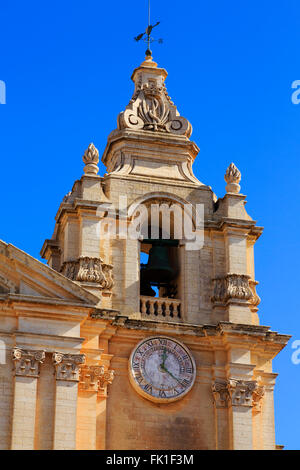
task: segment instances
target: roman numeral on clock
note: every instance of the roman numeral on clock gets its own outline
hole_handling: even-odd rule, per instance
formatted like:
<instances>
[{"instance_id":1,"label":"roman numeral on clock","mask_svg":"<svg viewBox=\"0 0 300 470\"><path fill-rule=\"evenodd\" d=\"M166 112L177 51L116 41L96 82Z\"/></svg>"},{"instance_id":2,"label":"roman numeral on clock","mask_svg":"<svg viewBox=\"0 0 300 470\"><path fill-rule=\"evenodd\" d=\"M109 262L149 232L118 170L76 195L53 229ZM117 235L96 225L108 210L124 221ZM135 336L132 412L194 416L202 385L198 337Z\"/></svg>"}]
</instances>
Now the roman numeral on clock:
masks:
<instances>
[{"instance_id":1,"label":"roman numeral on clock","mask_svg":"<svg viewBox=\"0 0 300 470\"><path fill-rule=\"evenodd\" d=\"M152 393L152 386L149 384L147 384L143 386L144 390L149 393Z\"/></svg>"},{"instance_id":2,"label":"roman numeral on clock","mask_svg":"<svg viewBox=\"0 0 300 470\"><path fill-rule=\"evenodd\" d=\"M143 378L143 377L140 372L135 372L134 377L136 381L140 384L142 383L144 379Z\"/></svg>"},{"instance_id":3,"label":"roman numeral on clock","mask_svg":"<svg viewBox=\"0 0 300 470\"><path fill-rule=\"evenodd\" d=\"M158 338L158 339L160 343L160 344L165 345L167 345L167 340L165 339Z\"/></svg>"},{"instance_id":4,"label":"roman numeral on clock","mask_svg":"<svg viewBox=\"0 0 300 470\"><path fill-rule=\"evenodd\" d=\"M184 387L188 387L186 386L190 385L190 381L186 379L185 379L181 381L181 383Z\"/></svg>"}]
</instances>

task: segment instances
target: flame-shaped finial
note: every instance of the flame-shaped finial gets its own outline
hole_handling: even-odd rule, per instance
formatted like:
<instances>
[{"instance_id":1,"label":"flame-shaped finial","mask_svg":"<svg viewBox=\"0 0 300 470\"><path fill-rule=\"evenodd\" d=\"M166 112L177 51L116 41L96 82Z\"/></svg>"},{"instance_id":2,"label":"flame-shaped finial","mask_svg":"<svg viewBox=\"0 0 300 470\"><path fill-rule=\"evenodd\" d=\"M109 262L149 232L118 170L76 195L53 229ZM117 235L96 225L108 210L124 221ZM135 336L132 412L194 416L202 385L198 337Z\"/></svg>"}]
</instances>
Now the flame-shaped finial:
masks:
<instances>
[{"instance_id":1,"label":"flame-shaped finial","mask_svg":"<svg viewBox=\"0 0 300 470\"><path fill-rule=\"evenodd\" d=\"M239 193L240 189L240 187L239 183L241 179L241 174L237 167L236 167L234 163L231 163L227 169L224 178L226 182L227 183L226 188L227 193Z\"/></svg>"},{"instance_id":2,"label":"flame-shaped finial","mask_svg":"<svg viewBox=\"0 0 300 470\"><path fill-rule=\"evenodd\" d=\"M83 161L85 164L84 171L88 176L88 174L93 175L97 175L99 168L97 165L99 161L99 152L97 148L95 147L93 143L90 143L83 156Z\"/></svg>"}]
</instances>

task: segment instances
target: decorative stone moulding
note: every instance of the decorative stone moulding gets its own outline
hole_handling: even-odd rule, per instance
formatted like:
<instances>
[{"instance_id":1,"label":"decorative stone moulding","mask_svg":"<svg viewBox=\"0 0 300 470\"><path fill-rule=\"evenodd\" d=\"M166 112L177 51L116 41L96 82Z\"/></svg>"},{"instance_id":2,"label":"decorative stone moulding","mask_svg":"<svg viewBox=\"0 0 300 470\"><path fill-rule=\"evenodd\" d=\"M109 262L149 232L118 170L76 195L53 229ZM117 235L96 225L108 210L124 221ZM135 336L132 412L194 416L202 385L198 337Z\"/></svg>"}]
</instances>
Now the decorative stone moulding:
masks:
<instances>
[{"instance_id":1,"label":"decorative stone moulding","mask_svg":"<svg viewBox=\"0 0 300 470\"><path fill-rule=\"evenodd\" d=\"M254 407L256 411L261 411L261 400L264 395L265 390L263 386L259 386L256 381L251 381L230 379L228 380L216 380L212 385L212 391L215 405L218 407L224 408L230 405L235 406Z\"/></svg>"},{"instance_id":2,"label":"decorative stone moulding","mask_svg":"<svg viewBox=\"0 0 300 470\"><path fill-rule=\"evenodd\" d=\"M0 294L5 293L18 293L18 286L14 284L15 283L0 275Z\"/></svg>"},{"instance_id":3,"label":"decorative stone moulding","mask_svg":"<svg viewBox=\"0 0 300 470\"><path fill-rule=\"evenodd\" d=\"M61 269L61 273L73 281L77 281L93 283L98 284L99 287L104 290L111 290L114 284L112 270L113 266L108 264L103 263L101 258L81 257L75 261L70 261L64 262Z\"/></svg>"},{"instance_id":4,"label":"decorative stone moulding","mask_svg":"<svg viewBox=\"0 0 300 470\"><path fill-rule=\"evenodd\" d=\"M262 404L263 400L262 399L265 393L265 387L263 386L257 386L257 387L254 391L252 397L252 404L255 412L261 412L262 408Z\"/></svg>"},{"instance_id":5,"label":"decorative stone moulding","mask_svg":"<svg viewBox=\"0 0 300 470\"><path fill-rule=\"evenodd\" d=\"M106 370L103 365L99 366L93 366L85 365L80 368L79 377L79 389L83 391L92 392L97 392L99 396L107 396L107 385L112 383L114 376L114 370Z\"/></svg>"},{"instance_id":6,"label":"decorative stone moulding","mask_svg":"<svg viewBox=\"0 0 300 470\"><path fill-rule=\"evenodd\" d=\"M15 376L38 377L40 370L40 364L44 363L45 357L45 351L39 350L26 350L18 348L14 348L12 352L12 357L14 362L15 372Z\"/></svg>"},{"instance_id":7,"label":"decorative stone moulding","mask_svg":"<svg viewBox=\"0 0 300 470\"><path fill-rule=\"evenodd\" d=\"M251 279L249 279L249 285L252 292L252 297L250 300L251 306L252 304L252 309L253 311L257 311L259 309L257 308L261 300L256 291L256 286L258 285L258 281L255 281Z\"/></svg>"},{"instance_id":8,"label":"decorative stone moulding","mask_svg":"<svg viewBox=\"0 0 300 470\"><path fill-rule=\"evenodd\" d=\"M212 301L224 303L231 299L243 300L250 301L253 299L253 292L250 287L249 281L251 277L247 275L235 274L229 274L226 276L213 279L214 287Z\"/></svg>"},{"instance_id":9,"label":"decorative stone moulding","mask_svg":"<svg viewBox=\"0 0 300 470\"><path fill-rule=\"evenodd\" d=\"M98 171L99 171L99 167L97 166L99 162L99 152L97 148L95 147L93 143L90 143L83 156L83 161L85 164L84 170L85 174L90 175L97 175Z\"/></svg>"},{"instance_id":10,"label":"decorative stone moulding","mask_svg":"<svg viewBox=\"0 0 300 470\"><path fill-rule=\"evenodd\" d=\"M224 178L226 182L227 183L226 188L227 193L239 193L240 189L240 187L239 183L241 179L241 174L237 167L232 162L227 169Z\"/></svg>"},{"instance_id":11,"label":"decorative stone moulding","mask_svg":"<svg viewBox=\"0 0 300 470\"><path fill-rule=\"evenodd\" d=\"M156 63L152 61L152 58L148 58L136 71L133 75L133 79L135 83L135 91L125 111L120 113L118 117L118 129L122 129L129 128L129 129L165 132L190 137L192 131L192 127L188 120L183 117L181 117L176 107L168 95L164 81L168 73L163 69L156 68Z\"/></svg>"},{"instance_id":12,"label":"decorative stone moulding","mask_svg":"<svg viewBox=\"0 0 300 470\"><path fill-rule=\"evenodd\" d=\"M54 352L52 358L55 368L56 376L56 380L62 380L78 382L79 378L79 373L80 365L85 362L85 355L81 354L67 354L56 352Z\"/></svg>"}]
</instances>

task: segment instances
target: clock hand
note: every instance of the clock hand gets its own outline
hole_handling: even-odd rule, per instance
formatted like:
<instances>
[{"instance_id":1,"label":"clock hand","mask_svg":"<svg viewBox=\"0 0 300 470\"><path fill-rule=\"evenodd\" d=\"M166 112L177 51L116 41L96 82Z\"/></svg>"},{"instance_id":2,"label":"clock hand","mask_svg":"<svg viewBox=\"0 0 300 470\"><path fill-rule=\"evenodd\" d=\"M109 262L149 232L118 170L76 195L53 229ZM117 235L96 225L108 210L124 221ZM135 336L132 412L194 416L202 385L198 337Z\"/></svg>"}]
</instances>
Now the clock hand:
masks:
<instances>
[{"instance_id":1,"label":"clock hand","mask_svg":"<svg viewBox=\"0 0 300 470\"><path fill-rule=\"evenodd\" d=\"M161 365L162 369L166 372L181 385L183 386L182 382L177 378L163 365Z\"/></svg>"},{"instance_id":2,"label":"clock hand","mask_svg":"<svg viewBox=\"0 0 300 470\"><path fill-rule=\"evenodd\" d=\"M166 348L163 349L162 362L163 360L162 364L159 365L163 368L164 368L165 362L167 357L166 352Z\"/></svg>"}]
</instances>

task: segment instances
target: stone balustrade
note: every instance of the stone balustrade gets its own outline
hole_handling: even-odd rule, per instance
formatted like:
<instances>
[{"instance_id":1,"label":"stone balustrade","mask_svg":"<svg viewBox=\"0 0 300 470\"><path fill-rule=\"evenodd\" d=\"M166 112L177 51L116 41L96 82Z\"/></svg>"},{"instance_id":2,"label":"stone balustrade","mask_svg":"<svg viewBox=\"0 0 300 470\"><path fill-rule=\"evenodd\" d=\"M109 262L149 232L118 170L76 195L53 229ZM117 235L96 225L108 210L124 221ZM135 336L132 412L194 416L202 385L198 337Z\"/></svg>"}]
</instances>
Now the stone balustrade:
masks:
<instances>
[{"instance_id":1,"label":"stone balustrade","mask_svg":"<svg viewBox=\"0 0 300 470\"><path fill-rule=\"evenodd\" d=\"M143 317L167 319L181 321L181 301L177 299L165 298L146 296L140 296L140 311Z\"/></svg>"}]
</instances>

